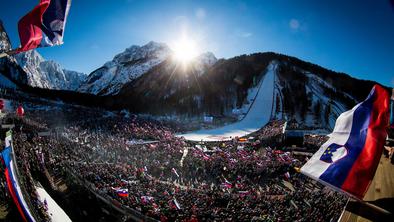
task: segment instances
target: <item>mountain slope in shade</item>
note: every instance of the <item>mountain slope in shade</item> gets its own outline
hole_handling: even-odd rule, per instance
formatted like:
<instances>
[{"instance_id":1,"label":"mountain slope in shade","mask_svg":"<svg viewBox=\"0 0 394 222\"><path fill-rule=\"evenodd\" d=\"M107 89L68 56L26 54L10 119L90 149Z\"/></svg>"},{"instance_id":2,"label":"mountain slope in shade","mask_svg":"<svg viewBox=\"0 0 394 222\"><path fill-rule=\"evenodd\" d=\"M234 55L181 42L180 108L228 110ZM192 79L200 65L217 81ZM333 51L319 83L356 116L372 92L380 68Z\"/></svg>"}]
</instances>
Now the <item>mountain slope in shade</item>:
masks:
<instances>
[{"instance_id":1,"label":"mountain slope in shade","mask_svg":"<svg viewBox=\"0 0 394 222\"><path fill-rule=\"evenodd\" d=\"M196 75L193 69L178 69L168 59L134 81L127 83L116 97L117 104L135 111L160 115L185 115L190 117L207 115L219 117L229 116L242 117L253 102L253 93L265 75L268 65L274 61L277 63L274 70L275 74L272 114L271 119L285 119L308 127L319 128L330 128L334 125L336 117L342 112L350 108L360 101L364 99L374 84L374 82L355 79L345 74L334 72L296 58L274 53L258 53L254 54L238 56L227 60L223 59L219 60L202 75ZM242 113L234 114L233 110L240 110Z\"/></svg>"},{"instance_id":2,"label":"mountain slope in shade","mask_svg":"<svg viewBox=\"0 0 394 222\"><path fill-rule=\"evenodd\" d=\"M132 46L128 48L123 52L115 56L113 60L104 64L104 66L96 70L90 74L84 83L80 88L79 91L99 95L113 95L119 93L120 89L126 84L133 81L142 75L148 72L161 63L171 58L173 53L169 47L166 44L153 42L152 41L143 46ZM216 62L217 60L213 54L208 52L201 55L194 59L194 68L198 74L202 73Z\"/></svg>"},{"instance_id":3,"label":"mountain slope in shade","mask_svg":"<svg viewBox=\"0 0 394 222\"><path fill-rule=\"evenodd\" d=\"M42 96L63 98L67 101L118 109L125 108L135 112L174 116L199 117L206 115L217 117L227 117L231 116L240 119L247 113L253 103L258 87L265 75L268 65L275 61L274 92L273 97L272 114L270 118L287 120L295 125L302 124L306 127L312 127L331 128L339 114L365 99L375 82L356 79L342 73L338 73L292 57L271 52L237 56L233 58L217 60L212 53L204 53L185 66L180 62L173 59L172 52L165 44L151 42L144 46L132 46L114 57L114 59L89 75L79 88L82 75L75 72L64 70L57 63L50 61L45 61L37 52L33 51L13 57L7 57L0 59L0 73L8 80L17 85L28 85L53 89L81 90L92 94L88 95L75 92L59 92L47 90L34 90ZM9 40L0 24L0 46L4 49L10 49Z\"/></svg>"},{"instance_id":4,"label":"mountain slope in shade","mask_svg":"<svg viewBox=\"0 0 394 222\"><path fill-rule=\"evenodd\" d=\"M6 56L1 58L0 59L0 75L2 75L1 79L14 83L12 84L10 85L18 84L27 84L27 78L26 74L19 65L18 66L16 59L11 56ZM8 36L2 24L1 19L0 21L0 52L8 51L12 49L12 47ZM9 86L10 84L2 84L3 87Z\"/></svg>"}]
</instances>

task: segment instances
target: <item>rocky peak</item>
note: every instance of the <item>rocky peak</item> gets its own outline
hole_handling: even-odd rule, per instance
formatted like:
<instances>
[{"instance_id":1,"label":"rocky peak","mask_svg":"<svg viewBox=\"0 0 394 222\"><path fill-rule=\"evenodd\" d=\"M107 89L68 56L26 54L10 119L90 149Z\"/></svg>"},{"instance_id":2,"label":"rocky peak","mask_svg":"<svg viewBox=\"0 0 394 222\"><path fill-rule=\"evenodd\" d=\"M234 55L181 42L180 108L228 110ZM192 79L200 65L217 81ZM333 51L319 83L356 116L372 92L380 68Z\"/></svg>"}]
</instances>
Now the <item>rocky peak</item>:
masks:
<instances>
[{"instance_id":1,"label":"rocky peak","mask_svg":"<svg viewBox=\"0 0 394 222\"><path fill-rule=\"evenodd\" d=\"M11 46L10 41L6 32L3 26L3 24L1 20L0 21L0 52L7 51L11 50L12 47Z\"/></svg>"}]
</instances>

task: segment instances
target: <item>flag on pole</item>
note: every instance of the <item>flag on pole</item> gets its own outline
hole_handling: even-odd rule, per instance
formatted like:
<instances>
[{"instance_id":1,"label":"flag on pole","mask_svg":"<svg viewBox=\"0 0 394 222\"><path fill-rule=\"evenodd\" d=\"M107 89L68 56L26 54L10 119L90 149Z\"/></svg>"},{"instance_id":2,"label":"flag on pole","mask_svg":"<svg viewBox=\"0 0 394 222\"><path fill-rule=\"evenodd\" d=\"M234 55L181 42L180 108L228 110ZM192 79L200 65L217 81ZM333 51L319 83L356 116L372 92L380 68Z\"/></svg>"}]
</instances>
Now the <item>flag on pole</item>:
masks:
<instances>
[{"instance_id":1,"label":"flag on pole","mask_svg":"<svg viewBox=\"0 0 394 222\"><path fill-rule=\"evenodd\" d=\"M21 45L18 49L3 53L2 53L0 57L26 51L40 47L45 47L63 44L63 39L66 21L70 6L71 6L71 0L40 0L39 4L36 6L28 13L19 20L18 25L18 29Z\"/></svg>"},{"instance_id":2,"label":"flag on pole","mask_svg":"<svg viewBox=\"0 0 394 222\"><path fill-rule=\"evenodd\" d=\"M380 159L387 134L387 129L389 122L389 96L387 91L379 85L375 85L366 100L360 103L350 110L341 114L337 120L333 132L328 136L330 137L301 169L302 173L336 189L343 191L357 198L362 199L369 185L373 178Z\"/></svg>"},{"instance_id":3,"label":"flag on pole","mask_svg":"<svg viewBox=\"0 0 394 222\"><path fill-rule=\"evenodd\" d=\"M116 190L116 194L117 193L119 197L128 197L129 195L128 189L126 188L124 189L120 189Z\"/></svg>"},{"instance_id":4,"label":"flag on pole","mask_svg":"<svg viewBox=\"0 0 394 222\"><path fill-rule=\"evenodd\" d=\"M13 161L12 152L11 132L8 130L5 143L8 145L0 154L5 165L5 169L4 172L7 186L9 193L13 200L20 214L23 221L36 222L30 211L29 207L26 202L23 194L21 189L16 168Z\"/></svg>"},{"instance_id":5,"label":"flag on pole","mask_svg":"<svg viewBox=\"0 0 394 222\"><path fill-rule=\"evenodd\" d=\"M66 20L71 3L71 0L40 0L40 3L31 11L19 20L18 24L18 28L21 44L21 46L18 50L18 52L27 51L35 48L48 46L59 45L63 43L63 37L66 21Z\"/></svg>"}]
</instances>

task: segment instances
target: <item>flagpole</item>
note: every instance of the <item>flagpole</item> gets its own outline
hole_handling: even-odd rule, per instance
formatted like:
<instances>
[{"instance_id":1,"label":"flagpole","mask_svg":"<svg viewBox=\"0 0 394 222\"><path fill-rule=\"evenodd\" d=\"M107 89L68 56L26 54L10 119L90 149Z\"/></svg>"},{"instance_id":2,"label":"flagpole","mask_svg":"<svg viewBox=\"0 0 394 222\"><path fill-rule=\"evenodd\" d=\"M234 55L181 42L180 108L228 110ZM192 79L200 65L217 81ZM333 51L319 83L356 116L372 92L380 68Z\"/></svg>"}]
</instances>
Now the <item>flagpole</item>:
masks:
<instances>
[{"instance_id":1,"label":"flagpole","mask_svg":"<svg viewBox=\"0 0 394 222\"><path fill-rule=\"evenodd\" d=\"M0 54L0 58L2 58L8 56L8 54L3 52L1 53Z\"/></svg>"},{"instance_id":2,"label":"flagpole","mask_svg":"<svg viewBox=\"0 0 394 222\"><path fill-rule=\"evenodd\" d=\"M18 49L13 49L13 50L5 52L1 52L0 54L0 58L6 57L7 56L11 56L17 54Z\"/></svg>"}]
</instances>

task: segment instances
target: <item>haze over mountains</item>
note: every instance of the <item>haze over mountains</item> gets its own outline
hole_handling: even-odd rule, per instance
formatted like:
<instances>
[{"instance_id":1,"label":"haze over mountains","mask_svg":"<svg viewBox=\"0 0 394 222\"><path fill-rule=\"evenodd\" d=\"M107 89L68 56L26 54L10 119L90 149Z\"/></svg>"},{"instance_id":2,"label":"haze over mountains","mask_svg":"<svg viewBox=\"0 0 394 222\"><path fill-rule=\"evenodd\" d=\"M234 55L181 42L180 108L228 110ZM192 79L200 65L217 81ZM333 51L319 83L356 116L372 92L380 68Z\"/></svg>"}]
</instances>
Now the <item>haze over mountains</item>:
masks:
<instances>
[{"instance_id":1,"label":"haze over mountains","mask_svg":"<svg viewBox=\"0 0 394 222\"><path fill-rule=\"evenodd\" d=\"M132 111L162 115L176 115L199 116L203 115L224 116L234 116L234 110L245 110L254 101L251 96L256 89L270 64L275 63L275 77L273 114L272 118L286 119L301 122L307 126L333 126L335 120L338 115L365 98L375 82L356 79L342 73L337 73L307 62L302 61L296 58L271 52L237 56L229 59L218 59L210 52L204 53L190 61L185 67L173 58L173 51L164 43L150 42L143 46L132 46L126 49L88 75L65 69L54 61L46 61L39 53L34 50L14 56L0 59L0 74L2 79L7 79L16 86L45 88L51 90L51 95L66 99L72 95L73 99L67 99L80 104L94 105L117 109L126 108ZM9 38L0 24L0 50L6 50L10 48ZM41 95L46 97L49 91L42 91ZM83 96L74 96L81 93L91 94ZM55 91L54 90L67 90L72 92Z\"/></svg>"}]
</instances>

